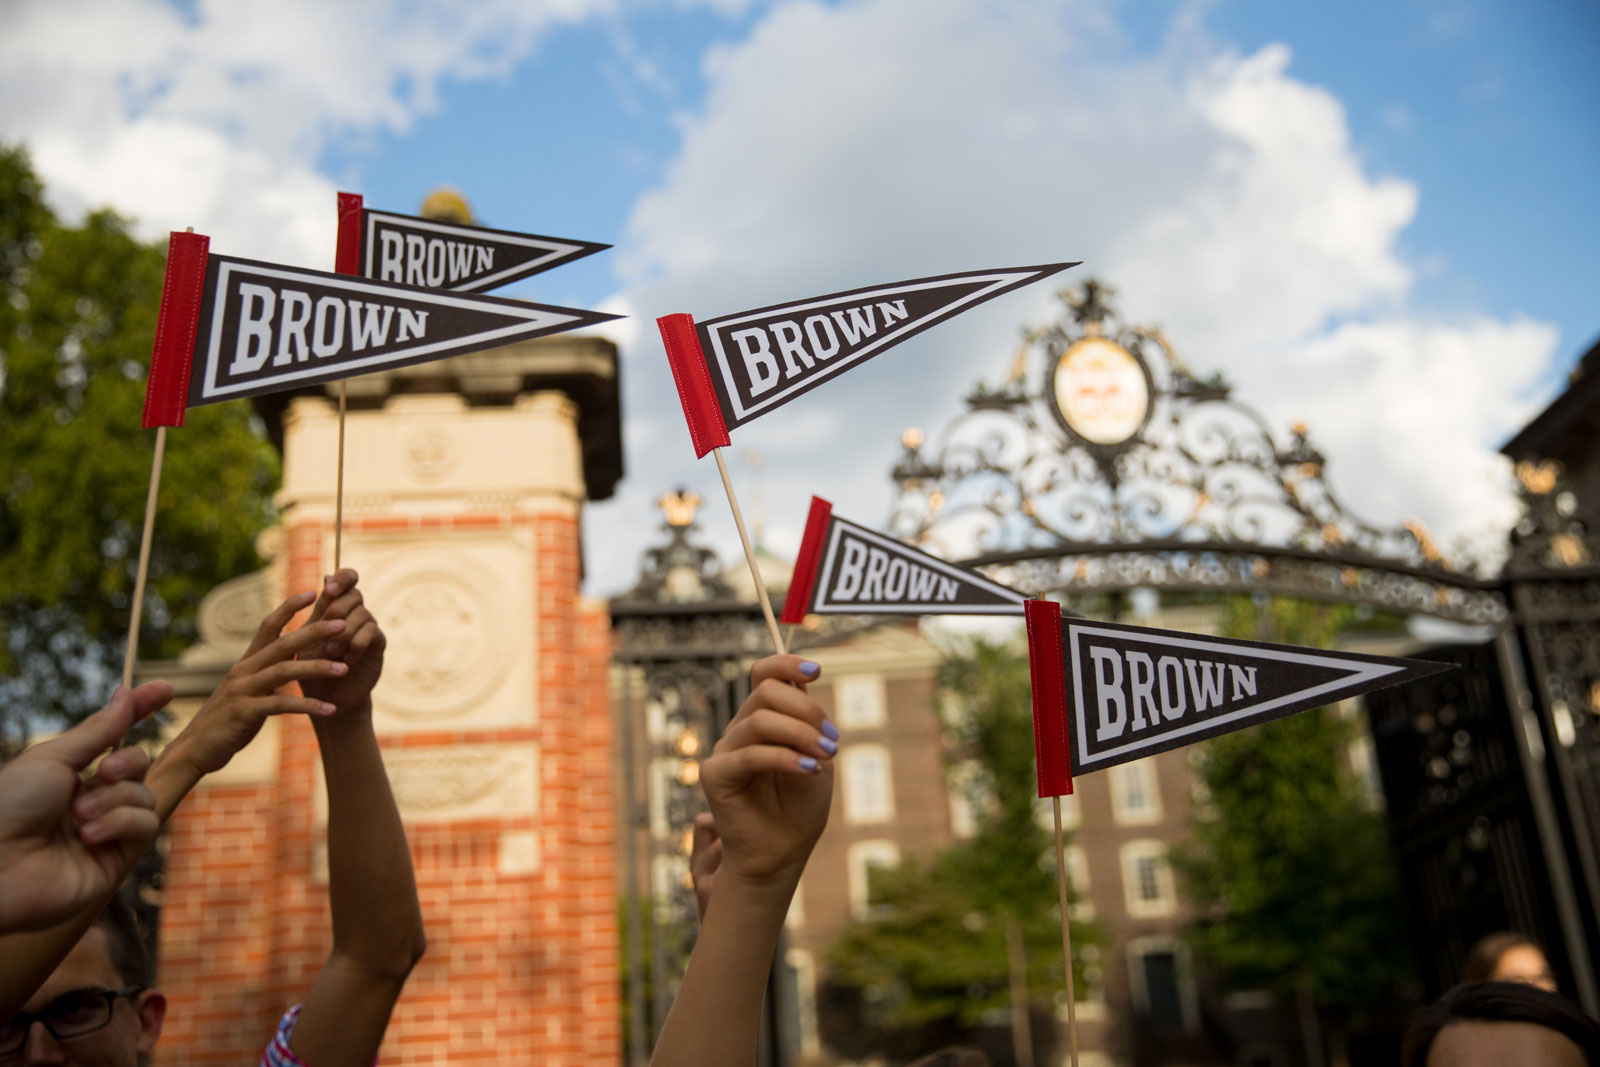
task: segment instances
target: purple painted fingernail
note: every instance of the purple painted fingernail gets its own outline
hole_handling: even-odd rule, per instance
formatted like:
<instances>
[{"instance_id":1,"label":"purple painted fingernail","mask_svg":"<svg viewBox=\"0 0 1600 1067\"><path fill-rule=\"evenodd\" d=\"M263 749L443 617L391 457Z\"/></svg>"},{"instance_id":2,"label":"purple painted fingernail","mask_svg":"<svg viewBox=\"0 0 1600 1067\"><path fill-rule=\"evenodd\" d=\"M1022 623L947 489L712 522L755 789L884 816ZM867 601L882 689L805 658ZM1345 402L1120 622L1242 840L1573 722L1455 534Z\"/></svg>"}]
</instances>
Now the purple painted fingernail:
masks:
<instances>
[{"instance_id":1,"label":"purple painted fingernail","mask_svg":"<svg viewBox=\"0 0 1600 1067\"><path fill-rule=\"evenodd\" d=\"M815 678L821 670L820 665L812 661L807 660L802 662L797 666L800 673L808 678Z\"/></svg>"},{"instance_id":2,"label":"purple painted fingernail","mask_svg":"<svg viewBox=\"0 0 1600 1067\"><path fill-rule=\"evenodd\" d=\"M330 671L336 675L342 675L348 672L348 666L341 662L335 662L331 664Z\"/></svg>"},{"instance_id":3,"label":"purple painted fingernail","mask_svg":"<svg viewBox=\"0 0 1600 1067\"><path fill-rule=\"evenodd\" d=\"M337 709L335 705L326 702L321 704L321 709L324 714L330 716L336 713Z\"/></svg>"},{"instance_id":4,"label":"purple painted fingernail","mask_svg":"<svg viewBox=\"0 0 1600 1067\"><path fill-rule=\"evenodd\" d=\"M804 756L799 758L799 763L802 769L809 772L816 772L821 768L818 762L815 758L808 756Z\"/></svg>"},{"instance_id":5,"label":"purple painted fingernail","mask_svg":"<svg viewBox=\"0 0 1600 1067\"><path fill-rule=\"evenodd\" d=\"M836 741L825 737L818 741L819 746L824 752L830 756L834 755L837 751L838 746Z\"/></svg>"},{"instance_id":6,"label":"purple painted fingernail","mask_svg":"<svg viewBox=\"0 0 1600 1067\"><path fill-rule=\"evenodd\" d=\"M822 727L822 731L829 740L835 742L839 739L840 734L838 729L831 720L825 719Z\"/></svg>"}]
</instances>

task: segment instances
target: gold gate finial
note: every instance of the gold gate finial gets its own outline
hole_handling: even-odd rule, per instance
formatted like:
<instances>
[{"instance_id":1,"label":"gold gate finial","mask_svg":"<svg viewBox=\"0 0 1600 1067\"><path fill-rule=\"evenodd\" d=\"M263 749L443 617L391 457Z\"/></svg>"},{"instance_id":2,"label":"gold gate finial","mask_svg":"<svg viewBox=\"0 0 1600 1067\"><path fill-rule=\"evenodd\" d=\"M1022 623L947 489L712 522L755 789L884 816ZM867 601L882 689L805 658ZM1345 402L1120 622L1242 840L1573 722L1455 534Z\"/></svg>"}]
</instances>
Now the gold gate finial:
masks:
<instances>
[{"instance_id":1,"label":"gold gate finial","mask_svg":"<svg viewBox=\"0 0 1600 1067\"><path fill-rule=\"evenodd\" d=\"M466 225L474 225L476 220L468 204L460 192L449 186L441 186L429 194L423 202L420 213L423 217Z\"/></svg>"}]
</instances>

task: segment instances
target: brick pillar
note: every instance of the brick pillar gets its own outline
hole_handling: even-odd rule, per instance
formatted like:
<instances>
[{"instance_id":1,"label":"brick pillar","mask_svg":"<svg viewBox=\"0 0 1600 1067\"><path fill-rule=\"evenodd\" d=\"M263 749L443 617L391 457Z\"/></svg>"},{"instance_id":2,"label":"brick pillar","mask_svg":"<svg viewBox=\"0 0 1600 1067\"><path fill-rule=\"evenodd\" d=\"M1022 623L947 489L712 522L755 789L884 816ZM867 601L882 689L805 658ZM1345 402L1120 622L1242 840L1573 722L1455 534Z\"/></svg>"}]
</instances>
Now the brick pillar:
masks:
<instances>
[{"instance_id":1,"label":"brick pillar","mask_svg":"<svg viewBox=\"0 0 1600 1067\"><path fill-rule=\"evenodd\" d=\"M376 729L411 842L429 947L394 1014L382 1054L385 1065L535 1063L586 1067L620 1061L606 615L580 599L580 509L585 496L575 406L564 395L521 394L502 406L470 407L456 394L394 395L382 409L352 410L348 427L344 552L390 637L384 679L374 697ZM173 1024L160 1047L162 1064L253 1063L277 1014L305 995L331 947L326 896L326 802L315 738L308 722L284 720L264 740L272 772L243 793L204 788L176 820L163 957L163 984L207 991L174 999ZM331 566L333 409L320 398L297 398L285 419L285 555L281 594L312 587ZM216 840L254 850L225 881L216 879Z\"/></svg>"},{"instance_id":2,"label":"brick pillar","mask_svg":"<svg viewBox=\"0 0 1600 1067\"><path fill-rule=\"evenodd\" d=\"M159 985L169 998L169 1011L159 1054L160 1064L247 1064L252 1042L258 1056L268 1031L265 1017L273 896L272 789L264 784L214 784L189 800L172 823L160 930Z\"/></svg>"}]
</instances>

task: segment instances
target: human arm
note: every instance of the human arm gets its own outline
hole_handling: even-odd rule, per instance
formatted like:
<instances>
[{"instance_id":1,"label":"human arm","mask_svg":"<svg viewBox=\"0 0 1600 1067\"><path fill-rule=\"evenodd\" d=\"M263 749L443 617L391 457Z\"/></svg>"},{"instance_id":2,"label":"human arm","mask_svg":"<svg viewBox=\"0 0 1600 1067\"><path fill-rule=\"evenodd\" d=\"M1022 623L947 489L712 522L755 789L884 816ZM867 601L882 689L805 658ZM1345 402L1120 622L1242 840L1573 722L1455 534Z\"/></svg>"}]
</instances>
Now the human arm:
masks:
<instances>
[{"instance_id":1,"label":"human arm","mask_svg":"<svg viewBox=\"0 0 1600 1067\"><path fill-rule=\"evenodd\" d=\"M347 664L295 656L313 642L343 630L343 621L311 624L285 636L282 632L295 614L313 603L314 591L288 598L265 617L248 648L190 722L150 765L142 780L153 797L158 825L165 822L203 775L220 769L255 736L268 716L283 713L332 714L332 705L280 690L290 682L317 676L347 673ZM141 848L126 855L115 880L93 899L81 904L71 917L51 928L0 938L0 958L12 965L0 969L0 1009L8 1014L18 1009L82 937L142 852ZM142 700L156 701L150 711L168 702L173 692L166 683L150 683L133 691Z\"/></svg>"},{"instance_id":2,"label":"human arm","mask_svg":"<svg viewBox=\"0 0 1600 1067\"><path fill-rule=\"evenodd\" d=\"M312 591L291 596L265 616L247 649L189 723L164 749L152 765L147 780L156 797L158 814L164 823L204 775L220 770L259 733L268 716L298 712L316 719L334 715L334 705L318 698L284 691L291 681L303 686L317 678L341 677L351 669L344 661L306 656L307 650L345 629L344 620L312 621L288 634L282 632L296 614L313 603L316 593Z\"/></svg>"},{"instance_id":3,"label":"human arm","mask_svg":"<svg viewBox=\"0 0 1600 1067\"><path fill-rule=\"evenodd\" d=\"M151 682L131 690L117 689L107 707L56 738L34 746L0 770L0 931L9 931L0 940L0 1019L18 1010L62 960L159 830L154 798L144 782L149 757L138 747L120 748L103 758L94 774L85 779L81 773L137 723L168 703L174 690L167 682Z\"/></svg>"},{"instance_id":4,"label":"human arm","mask_svg":"<svg viewBox=\"0 0 1600 1067\"><path fill-rule=\"evenodd\" d=\"M836 738L819 705L804 692L802 685L817 678L819 668L793 655L759 660L752 672L753 691L701 769L701 780L723 849L690 964L652 1055L652 1067L747 1067L756 1060L762 1002L773 957L789 905L809 855L826 824L832 792L832 751Z\"/></svg>"},{"instance_id":5,"label":"human arm","mask_svg":"<svg viewBox=\"0 0 1600 1067\"><path fill-rule=\"evenodd\" d=\"M295 1055L316 1067L371 1067L405 980L425 948L422 919L408 845L372 725L371 693L381 674L386 638L356 586L357 573L347 568L328 580L312 618L345 621L345 630L303 654L334 657L350 667L347 675L302 683L306 695L336 706L333 717L314 721L328 789L329 896L334 944L328 959L306 996L289 1040Z\"/></svg>"},{"instance_id":6,"label":"human arm","mask_svg":"<svg viewBox=\"0 0 1600 1067\"><path fill-rule=\"evenodd\" d=\"M28 749L0 770L0 931L39 930L57 924L108 895L159 830L153 795L143 782L150 760L138 747L121 748L104 757L94 775L83 779L83 772L134 725L170 701L173 689L167 682L152 682L133 690L118 688L108 706L59 736Z\"/></svg>"}]
</instances>

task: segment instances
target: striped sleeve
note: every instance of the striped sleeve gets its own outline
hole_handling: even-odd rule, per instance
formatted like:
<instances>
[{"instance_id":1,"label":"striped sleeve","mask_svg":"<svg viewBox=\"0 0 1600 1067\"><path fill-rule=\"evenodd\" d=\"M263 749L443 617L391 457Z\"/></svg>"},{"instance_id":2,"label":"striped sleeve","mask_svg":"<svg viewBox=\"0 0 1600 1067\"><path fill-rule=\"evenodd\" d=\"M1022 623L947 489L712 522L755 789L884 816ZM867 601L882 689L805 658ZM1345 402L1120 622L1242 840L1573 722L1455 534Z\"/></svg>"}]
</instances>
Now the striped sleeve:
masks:
<instances>
[{"instance_id":1,"label":"striped sleeve","mask_svg":"<svg viewBox=\"0 0 1600 1067\"><path fill-rule=\"evenodd\" d=\"M301 1005L295 1005L288 1010L282 1018L271 1042L264 1052L260 1062L260 1067L309 1067L291 1049L289 1043L290 1036L301 1009Z\"/></svg>"},{"instance_id":2,"label":"striped sleeve","mask_svg":"<svg viewBox=\"0 0 1600 1067\"><path fill-rule=\"evenodd\" d=\"M290 1008L282 1018L271 1042L264 1052L260 1062L260 1067L310 1067L293 1052L290 1046L290 1038L302 1006L297 1004ZM378 1061L375 1057L373 1063L377 1067Z\"/></svg>"}]
</instances>

